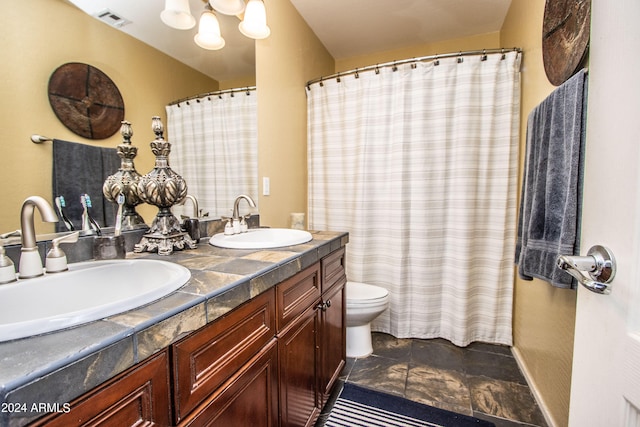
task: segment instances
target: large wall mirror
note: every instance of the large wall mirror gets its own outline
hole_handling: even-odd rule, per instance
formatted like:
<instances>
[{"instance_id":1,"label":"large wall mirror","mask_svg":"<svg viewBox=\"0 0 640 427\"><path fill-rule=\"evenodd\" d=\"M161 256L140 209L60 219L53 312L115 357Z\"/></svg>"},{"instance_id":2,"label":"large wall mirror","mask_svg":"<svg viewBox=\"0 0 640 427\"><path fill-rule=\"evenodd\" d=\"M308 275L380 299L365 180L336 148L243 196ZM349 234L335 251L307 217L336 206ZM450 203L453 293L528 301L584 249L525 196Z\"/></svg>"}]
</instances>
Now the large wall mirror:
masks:
<instances>
[{"instance_id":1,"label":"large wall mirror","mask_svg":"<svg viewBox=\"0 0 640 427\"><path fill-rule=\"evenodd\" d=\"M181 108L167 110L166 135L171 142L184 142L180 146L173 144L171 164L186 179L190 194L196 198L201 212L215 218L229 216L235 195L249 193L257 200L257 142L246 141L247 137L257 139L255 91L251 95L252 102L238 105L238 101L245 98L241 90L233 99L228 94L212 97L195 97L199 94L184 94L192 98L190 106L186 100L180 103ZM185 30L172 28L162 15L170 12L164 8L181 3L150 0L69 0L89 15L102 21L135 38L148 44L187 65L218 81L222 90L231 90L240 86L255 86L255 41L242 33L239 28L243 11L233 15L214 10L224 45L218 49L206 49L198 45L195 39L199 33L199 21L202 14L211 11L208 1L198 0L188 0L193 27ZM191 210L175 207L174 214L188 214ZM188 145L188 154L197 161L185 160L184 145ZM198 117L209 118L208 124L195 123ZM237 2L221 2L226 6ZM184 124L194 131L184 130ZM227 124L220 122L231 118ZM211 146L206 149L203 144ZM212 103L219 105L203 105Z\"/></svg>"},{"instance_id":2,"label":"large wall mirror","mask_svg":"<svg viewBox=\"0 0 640 427\"><path fill-rule=\"evenodd\" d=\"M255 85L255 40L246 37L238 31L239 17L219 15L222 34L226 42L224 48L216 51L205 50L196 45L193 38L197 31L197 26L188 31L175 30L163 24L159 17L165 2L161 0L36 0L18 5L1 19L6 37L0 85L0 110L5 118L3 139L0 144L6 162L0 175L6 184L2 191L4 209L0 214L0 233L18 229L21 203L30 195L40 195L53 202L50 171L52 155L50 143L41 144L36 148L29 138L33 133L78 142L92 143L70 133L56 118L47 100L47 82L52 72L63 63L74 61L88 63L104 71L120 87L125 103L125 118L134 124L133 142L146 157L139 153L136 163L137 170L144 175L154 166L147 144L153 139L149 121L153 115L163 114L165 106L172 101L213 90ZM94 8L112 12L126 23L121 26L97 21L107 19L118 20L110 15L96 16ZM190 0L192 15L197 19L205 8L202 0ZM118 132L107 140L100 140L95 143L115 148L121 139ZM43 234L53 230L52 225L41 223L39 217L36 221L36 232ZM152 75L154 70L165 67L173 71L166 71L161 84ZM157 209L150 206L147 211L139 210L147 222L151 221ZM164 60L158 51L162 51L186 65L183 69L177 62ZM205 76L218 81L220 86L208 84ZM200 77L200 84L192 83L194 76ZM161 41L165 45L155 46L153 40ZM82 10L83 3L93 9ZM52 25L62 26L53 32ZM147 66L149 58L154 67Z\"/></svg>"}]
</instances>

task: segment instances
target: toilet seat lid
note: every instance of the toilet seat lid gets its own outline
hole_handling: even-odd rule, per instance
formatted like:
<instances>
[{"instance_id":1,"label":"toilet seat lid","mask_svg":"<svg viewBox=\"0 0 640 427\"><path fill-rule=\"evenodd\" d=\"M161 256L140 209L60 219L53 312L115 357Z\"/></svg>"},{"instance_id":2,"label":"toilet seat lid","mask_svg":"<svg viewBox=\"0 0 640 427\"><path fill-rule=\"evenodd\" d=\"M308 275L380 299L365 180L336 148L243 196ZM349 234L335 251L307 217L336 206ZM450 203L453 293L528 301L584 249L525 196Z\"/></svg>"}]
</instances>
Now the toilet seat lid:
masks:
<instances>
[{"instance_id":1,"label":"toilet seat lid","mask_svg":"<svg viewBox=\"0 0 640 427\"><path fill-rule=\"evenodd\" d=\"M357 282L347 282L346 287L346 297L348 301L369 301L387 298L389 291L383 287Z\"/></svg>"}]
</instances>

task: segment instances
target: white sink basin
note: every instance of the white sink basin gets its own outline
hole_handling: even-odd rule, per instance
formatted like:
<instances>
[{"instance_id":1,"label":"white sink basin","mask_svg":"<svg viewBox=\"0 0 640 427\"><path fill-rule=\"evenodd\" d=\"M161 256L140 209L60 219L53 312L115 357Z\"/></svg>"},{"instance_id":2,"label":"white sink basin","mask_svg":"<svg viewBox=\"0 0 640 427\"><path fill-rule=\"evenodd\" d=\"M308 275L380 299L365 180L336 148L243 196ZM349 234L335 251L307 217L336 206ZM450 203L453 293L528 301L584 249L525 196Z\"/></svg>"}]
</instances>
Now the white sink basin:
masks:
<instances>
[{"instance_id":1,"label":"white sink basin","mask_svg":"<svg viewBox=\"0 0 640 427\"><path fill-rule=\"evenodd\" d=\"M20 281L0 286L0 342L54 331L86 323L133 309L154 301L176 290L185 284L190 278L190 271L181 265L158 260L135 259L131 260L97 261L70 264L68 271Z\"/></svg>"},{"instance_id":2,"label":"white sink basin","mask_svg":"<svg viewBox=\"0 0 640 427\"><path fill-rule=\"evenodd\" d=\"M264 249L290 246L305 243L312 240L312 235L307 231L295 229L273 228L258 228L256 229L250 229L246 232L232 235L226 235L223 233L216 234L210 238L210 244L218 247L234 249Z\"/></svg>"}]
</instances>

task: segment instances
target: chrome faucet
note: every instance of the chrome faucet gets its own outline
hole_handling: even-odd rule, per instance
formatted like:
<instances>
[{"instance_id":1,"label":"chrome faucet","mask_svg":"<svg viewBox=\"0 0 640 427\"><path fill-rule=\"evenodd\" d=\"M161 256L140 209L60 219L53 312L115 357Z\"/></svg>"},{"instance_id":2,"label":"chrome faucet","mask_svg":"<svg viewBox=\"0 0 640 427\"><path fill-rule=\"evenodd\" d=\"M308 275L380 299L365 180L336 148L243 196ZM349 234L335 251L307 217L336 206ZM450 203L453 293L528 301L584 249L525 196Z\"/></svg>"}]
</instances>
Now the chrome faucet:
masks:
<instances>
[{"instance_id":1,"label":"chrome faucet","mask_svg":"<svg viewBox=\"0 0 640 427\"><path fill-rule=\"evenodd\" d=\"M36 206L40 212L42 220L46 222L57 222L58 218L50 204L43 198L39 196L32 196L24 200L21 211L21 227L22 243L21 254L19 264L19 278L26 278L37 277L43 275L43 265L38 251L34 223L34 211Z\"/></svg>"},{"instance_id":2,"label":"chrome faucet","mask_svg":"<svg viewBox=\"0 0 640 427\"><path fill-rule=\"evenodd\" d=\"M239 204L242 199L245 199L248 203L250 207L256 207L254 200L249 196L244 194L239 196L235 199L232 216L231 218L224 217L221 219L228 221L226 225L224 230L224 234L228 235L246 232L248 228L245 218L249 218L250 214L245 217L240 217L239 212Z\"/></svg>"},{"instance_id":3,"label":"chrome faucet","mask_svg":"<svg viewBox=\"0 0 640 427\"><path fill-rule=\"evenodd\" d=\"M240 195L235 199L232 217L233 221L238 221L240 220L239 211L239 204L242 199L244 199L248 202L249 206L255 208L256 206L255 202L254 201L250 196L246 195L242 194L244 195Z\"/></svg>"},{"instance_id":4,"label":"chrome faucet","mask_svg":"<svg viewBox=\"0 0 640 427\"><path fill-rule=\"evenodd\" d=\"M188 218L197 219L198 219L200 215L199 205L197 200L194 196L187 194L183 200L179 203L176 205L185 205L186 201L189 200L192 202L192 215Z\"/></svg>"}]
</instances>

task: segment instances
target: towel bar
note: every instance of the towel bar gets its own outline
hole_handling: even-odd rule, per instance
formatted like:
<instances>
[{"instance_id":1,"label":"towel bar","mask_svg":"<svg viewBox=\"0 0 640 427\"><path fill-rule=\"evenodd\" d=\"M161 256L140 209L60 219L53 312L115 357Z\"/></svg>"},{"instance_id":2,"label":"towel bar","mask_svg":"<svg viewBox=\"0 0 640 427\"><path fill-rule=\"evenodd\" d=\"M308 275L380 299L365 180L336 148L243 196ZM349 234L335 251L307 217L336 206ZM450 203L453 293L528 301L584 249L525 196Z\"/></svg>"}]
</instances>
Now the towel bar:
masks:
<instances>
[{"instance_id":1,"label":"towel bar","mask_svg":"<svg viewBox=\"0 0 640 427\"><path fill-rule=\"evenodd\" d=\"M49 141L52 141L53 139L48 137L36 134L32 134L30 139L31 139L32 142L38 144Z\"/></svg>"}]
</instances>

